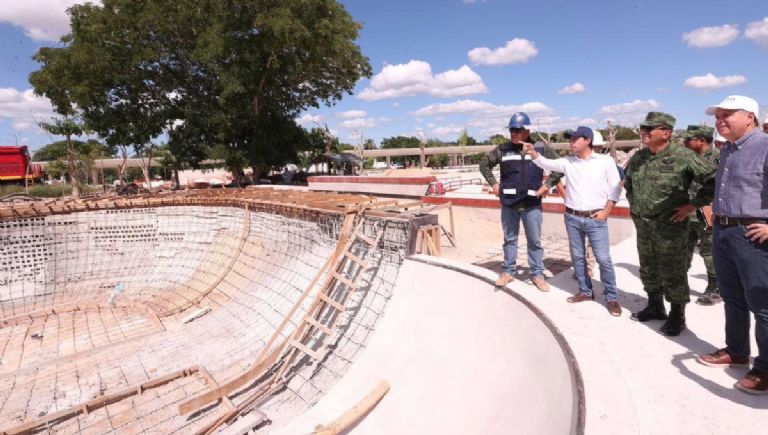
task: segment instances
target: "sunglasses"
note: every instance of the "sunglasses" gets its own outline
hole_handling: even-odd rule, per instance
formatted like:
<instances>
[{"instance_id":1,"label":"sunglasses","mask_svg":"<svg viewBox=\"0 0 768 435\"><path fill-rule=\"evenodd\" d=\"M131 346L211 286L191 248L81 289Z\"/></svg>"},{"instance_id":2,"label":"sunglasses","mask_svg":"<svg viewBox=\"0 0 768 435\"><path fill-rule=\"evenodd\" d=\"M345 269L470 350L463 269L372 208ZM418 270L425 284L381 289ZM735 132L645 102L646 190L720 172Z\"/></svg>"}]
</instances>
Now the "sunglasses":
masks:
<instances>
[{"instance_id":1,"label":"sunglasses","mask_svg":"<svg viewBox=\"0 0 768 435\"><path fill-rule=\"evenodd\" d=\"M645 132L649 132L655 130L665 130L669 131L670 130L668 127L664 126L657 126L653 127L647 126L642 126L644 127L640 127L640 131Z\"/></svg>"},{"instance_id":2,"label":"sunglasses","mask_svg":"<svg viewBox=\"0 0 768 435\"><path fill-rule=\"evenodd\" d=\"M518 133L522 132L526 130L525 128L521 128L518 127L514 128L509 128L510 133Z\"/></svg>"}]
</instances>

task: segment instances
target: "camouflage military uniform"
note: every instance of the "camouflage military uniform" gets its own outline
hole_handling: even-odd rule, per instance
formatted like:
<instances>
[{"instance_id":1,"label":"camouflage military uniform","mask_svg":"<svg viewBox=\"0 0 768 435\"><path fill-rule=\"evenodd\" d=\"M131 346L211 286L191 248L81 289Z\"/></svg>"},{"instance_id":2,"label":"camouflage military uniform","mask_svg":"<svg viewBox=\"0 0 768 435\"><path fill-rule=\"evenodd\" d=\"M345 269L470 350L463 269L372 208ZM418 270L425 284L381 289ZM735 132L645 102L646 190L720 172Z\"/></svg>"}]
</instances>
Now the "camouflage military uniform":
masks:
<instances>
[{"instance_id":1,"label":"camouflage military uniform","mask_svg":"<svg viewBox=\"0 0 768 435\"><path fill-rule=\"evenodd\" d=\"M687 280L688 253L685 249L688 242L689 221L673 222L671 218L677 207L689 204L699 207L710 204L714 191L714 178L716 168L693 152L681 146L671 143L655 155L647 148L638 150L628 163L625 184L631 214L637 233L637 246L640 263L640 277L649 296L663 294L671 304L687 304L690 300L690 291ZM674 125L674 117L651 111L647 120L662 115ZM701 186L692 200L689 195L692 182L696 182Z\"/></svg>"},{"instance_id":2,"label":"camouflage military uniform","mask_svg":"<svg viewBox=\"0 0 768 435\"><path fill-rule=\"evenodd\" d=\"M713 262L712 253L712 227L708 227L701 210L698 210L689 217L690 224L690 228L688 240L688 270L692 263L695 246L699 244L699 253L704 260L708 281L708 291L712 290L711 287L716 286L716 278ZM707 160L717 167L719 160L719 151L713 147L700 156ZM691 188L691 197L694 198L700 186L696 185Z\"/></svg>"}]
</instances>

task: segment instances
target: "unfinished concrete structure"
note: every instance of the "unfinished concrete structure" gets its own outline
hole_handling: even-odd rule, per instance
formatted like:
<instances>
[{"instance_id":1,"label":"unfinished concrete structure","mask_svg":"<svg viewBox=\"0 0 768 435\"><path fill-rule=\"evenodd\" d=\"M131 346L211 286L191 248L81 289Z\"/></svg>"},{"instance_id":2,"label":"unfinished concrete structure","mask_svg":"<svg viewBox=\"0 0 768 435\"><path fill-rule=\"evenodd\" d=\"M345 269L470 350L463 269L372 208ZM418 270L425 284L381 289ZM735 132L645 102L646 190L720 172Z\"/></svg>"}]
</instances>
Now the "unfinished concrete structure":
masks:
<instances>
[{"instance_id":1,"label":"unfinished concrete structure","mask_svg":"<svg viewBox=\"0 0 768 435\"><path fill-rule=\"evenodd\" d=\"M451 347L441 337L463 337L437 322L431 345L444 351L424 353L424 341L396 328L420 328L418 315L391 317L378 345L368 348L391 299L408 250L416 215L396 211L392 201L378 201L368 196L256 189L229 191L202 191L154 196L38 202L0 207L0 430L4 433L195 433L263 431L304 432L313 415L307 412L361 359L359 371L395 378L406 370L423 372ZM514 347L534 336L555 367L560 419L553 425L548 410L527 417L527 427L547 427L551 433L576 432L583 426L583 401L579 401L578 374L567 355L565 341L524 305L514 305L525 312L509 331L498 329L510 311L509 303L486 298L472 310L479 319L498 312L487 327L510 337L522 323L529 332L506 344ZM428 405L423 395L435 394L441 383L408 381L394 387L390 411ZM529 400L537 394L518 396L528 381L515 379L504 384L482 386L482 391ZM455 367L494 377L504 376L505 367L472 358ZM398 306L412 310L431 309L432 304L423 292L403 290ZM511 409L487 421L484 427L495 433L522 419ZM382 433L395 428L414 427L415 422L384 417L367 432ZM466 307L474 297L468 284L462 292ZM419 420L424 429L437 428L435 418ZM320 407L321 423L334 419ZM446 397L465 397L461 388ZM440 417L441 425L454 425L453 420ZM483 400L472 399L474 406L487 407ZM431 292L451 285L434 283ZM402 359L407 354L421 362ZM552 393L543 391L541 401Z\"/></svg>"}]
</instances>

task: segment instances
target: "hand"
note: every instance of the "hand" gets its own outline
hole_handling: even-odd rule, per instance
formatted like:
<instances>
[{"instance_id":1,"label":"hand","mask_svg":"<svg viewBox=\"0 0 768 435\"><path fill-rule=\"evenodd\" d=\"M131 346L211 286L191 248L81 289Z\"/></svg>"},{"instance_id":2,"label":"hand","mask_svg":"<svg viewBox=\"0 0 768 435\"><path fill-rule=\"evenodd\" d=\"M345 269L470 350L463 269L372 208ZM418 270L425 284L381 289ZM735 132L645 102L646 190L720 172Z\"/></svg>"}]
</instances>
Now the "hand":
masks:
<instances>
[{"instance_id":1,"label":"hand","mask_svg":"<svg viewBox=\"0 0 768 435\"><path fill-rule=\"evenodd\" d=\"M711 229L713 226L713 216L712 207L710 206L705 206L701 209L708 229Z\"/></svg>"},{"instance_id":2,"label":"hand","mask_svg":"<svg viewBox=\"0 0 768 435\"><path fill-rule=\"evenodd\" d=\"M606 221L608 217L609 213L609 212L604 209L599 211L592 214L591 216L594 220L601 221Z\"/></svg>"},{"instance_id":3,"label":"hand","mask_svg":"<svg viewBox=\"0 0 768 435\"><path fill-rule=\"evenodd\" d=\"M556 186L560 195L564 200L567 194L566 187L562 182L558 182L557 186Z\"/></svg>"},{"instance_id":4,"label":"hand","mask_svg":"<svg viewBox=\"0 0 768 435\"><path fill-rule=\"evenodd\" d=\"M494 195L498 197L499 195L500 190L500 186L499 183L497 183L492 187L492 191Z\"/></svg>"},{"instance_id":5,"label":"hand","mask_svg":"<svg viewBox=\"0 0 768 435\"><path fill-rule=\"evenodd\" d=\"M675 212L672 216L670 220L674 222L682 222L688 218L689 214L696 210L694 206L689 204L675 208Z\"/></svg>"},{"instance_id":6,"label":"hand","mask_svg":"<svg viewBox=\"0 0 768 435\"><path fill-rule=\"evenodd\" d=\"M535 150L533 144L529 143L523 143L522 152L525 154L529 155L534 160L538 158L538 154Z\"/></svg>"},{"instance_id":7,"label":"hand","mask_svg":"<svg viewBox=\"0 0 768 435\"><path fill-rule=\"evenodd\" d=\"M747 226L747 230L745 234L745 237L749 238L752 242L757 243L764 243L768 238L768 224L764 223L755 223Z\"/></svg>"},{"instance_id":8,"label":"hand","mask_svg":"<svg viewBox=\"0 0 768 435\"><path fill-rule=\"evenodd\" d=\"M549 188L546 184L544 185L543 185L538 189L536 193L536 197L541 198L546 195L546 194L549 190Z\"/></svg>"}]
</instances>

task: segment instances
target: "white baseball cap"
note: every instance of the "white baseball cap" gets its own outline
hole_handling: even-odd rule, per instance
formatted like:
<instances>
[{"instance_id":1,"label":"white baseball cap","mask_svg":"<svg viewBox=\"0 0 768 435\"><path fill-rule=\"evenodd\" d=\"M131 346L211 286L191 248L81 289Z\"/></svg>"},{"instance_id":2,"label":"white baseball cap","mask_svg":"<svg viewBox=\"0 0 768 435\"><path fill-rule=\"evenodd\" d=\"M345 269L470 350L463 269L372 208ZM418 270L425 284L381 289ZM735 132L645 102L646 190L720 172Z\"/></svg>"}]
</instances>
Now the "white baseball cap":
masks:
<instances>
[{"instance_id":1,"label":"white baseball cap","mask_svg":"<svg viewBox=\"0 0 768 435\"><path fill-rule=\"evenodd\" d=\"M713 140L715 142L723 142L723 143L727 142L727 139L723 137L720 133L715 130Z\"/></svg>"},{"instance_id":2,"label":"white baseball cap","mask_svg":"<svg viewBox=\"0 0 768 435\"><path fill-rule=\"evenodd\" d=\"M759 107L757 101L749 97L737 95L731 95L722 100L719 104L710 107L706 109L706 114L713 116L718 108L729 110L742 110L753 113L755 115L755 119L758 119Z\"/></svg>"},{"instance_id":3,"label":"white baseball cap","mask_svg":"<svg viewBox=\"0 0 768 435\"><path fill-rule=\"evenodd\" d=\"M597 129L593 129L593 138L592 145L595 146L602 146L606 144L606 143L602 135Z\"/></svg>"}]
</instances>

